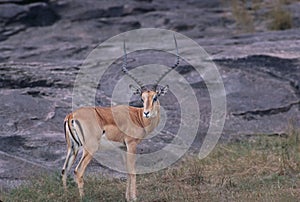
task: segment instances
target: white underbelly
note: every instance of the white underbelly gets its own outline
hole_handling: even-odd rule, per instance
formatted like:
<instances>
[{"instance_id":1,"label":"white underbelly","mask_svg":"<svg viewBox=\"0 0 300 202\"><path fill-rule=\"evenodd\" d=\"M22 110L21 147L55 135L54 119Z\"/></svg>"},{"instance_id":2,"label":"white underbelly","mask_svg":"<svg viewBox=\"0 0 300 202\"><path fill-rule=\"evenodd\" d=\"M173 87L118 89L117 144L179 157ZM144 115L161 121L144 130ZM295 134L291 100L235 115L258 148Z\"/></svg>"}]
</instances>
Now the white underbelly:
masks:
<instances>
[{"instance_id":1,"label":"white underbelly","mask_svg":"<svg viewBox=\"0 0 300 202\"><path fill-rule=\"evenodd\" d=\"M123 148L121 149L125 148L125 147L124 143L117 142L109 140L107 138L105 134L103 134L100 140L99 149L100 150L113 150Z\"/></svg>"}]
</instances>

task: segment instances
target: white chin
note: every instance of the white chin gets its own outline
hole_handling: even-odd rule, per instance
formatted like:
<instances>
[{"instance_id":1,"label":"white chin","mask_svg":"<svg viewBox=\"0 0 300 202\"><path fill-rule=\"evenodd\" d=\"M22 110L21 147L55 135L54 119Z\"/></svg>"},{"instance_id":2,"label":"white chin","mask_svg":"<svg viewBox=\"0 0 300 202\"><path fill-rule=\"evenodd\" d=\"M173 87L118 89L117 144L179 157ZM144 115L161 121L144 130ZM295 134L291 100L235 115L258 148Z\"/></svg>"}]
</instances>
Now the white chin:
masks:
<instances>
[{"instance_id":1,"label":"white chin","mask_svg":"<svg viewBox=\"0 0 300 202\"><path fill-rule=\"evenodd\" d=\"M154 117L152 113L151 115L146 115L148 116L144 115L144 118L150 118Z\"/></svg>"}]
</instances>

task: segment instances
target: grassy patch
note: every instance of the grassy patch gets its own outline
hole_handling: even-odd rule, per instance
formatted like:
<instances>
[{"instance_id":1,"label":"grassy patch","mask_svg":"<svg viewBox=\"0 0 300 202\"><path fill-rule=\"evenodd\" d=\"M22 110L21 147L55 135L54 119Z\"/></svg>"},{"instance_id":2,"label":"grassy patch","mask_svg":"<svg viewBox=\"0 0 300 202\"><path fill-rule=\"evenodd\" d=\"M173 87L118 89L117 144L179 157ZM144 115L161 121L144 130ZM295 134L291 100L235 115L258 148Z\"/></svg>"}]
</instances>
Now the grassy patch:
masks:
<instances>
[{"instance_id":1,"label":"grassy patch","mask_svg":"<svg viewBox=\"0 0 300 202\"><path fill-rule=\"evenodd\" d=\"M6 202L9 201L14 202L21 201L19 202L29 201L27 202L36 201L71 201L73 202L80 201L79 195L76 183L72 180L72 176L68 180L68 191L64 192L59 173L48 176L42 176L33 180L31 184L22 186L10 192L5 194L2 200ZM85 191L86 196L83 201L123 201L123 194L122 194L125 189L125 183L118 179L109 179L102 177L93 177L89 176L86 178Z\"/></svg>"},{"instance_id":2,"label":"grassy patch","mask_svg":"<svg viewBox=\"0 0 300 202\"><path fill-rule=\"evenodd\" d=\"M262 135L248 140L232 143L218 145L214 150L207 158L200 160L193 156L187 156L173 166L155 173L139 175L137 182L139 201L221 201L297 201L300 197L300 180L298 174L300 170L300 157L299 132L290 129L289 135L267 136ZM70 179L68 192L65 194L61 184L59 173L52 176L43 176L37 179L34 179L30 185L25 185L5 194L2 198L3 201L80 201L77 188L75 182ZM126 186L126 182L118 179L110 179L99 176L96 177L88 176L85 182L85 190L86 196L83 201L125 201L124 197Z\"/></svg>"}]
</instances>

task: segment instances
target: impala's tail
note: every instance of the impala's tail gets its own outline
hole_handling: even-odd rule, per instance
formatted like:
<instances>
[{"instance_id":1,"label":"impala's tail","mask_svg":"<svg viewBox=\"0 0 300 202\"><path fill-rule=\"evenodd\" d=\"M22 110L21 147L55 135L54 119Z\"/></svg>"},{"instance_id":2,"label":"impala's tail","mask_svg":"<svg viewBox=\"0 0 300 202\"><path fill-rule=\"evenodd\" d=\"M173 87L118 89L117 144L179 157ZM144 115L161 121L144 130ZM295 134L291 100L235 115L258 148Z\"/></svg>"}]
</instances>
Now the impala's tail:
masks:
<instances>
[{"instance_id":1,"label":"impala's tail","mask_svg":"<svg viewBox=\"0 0 300 202\"><path fill-rule=\"evenodd\" d=\"M64 165L62 171L62 179L65 190L67 186L66 185L67 174L73 164L76 157L78 153L79 148L82 144L74 128L72 123L73 121L73 116L74 115L71 114L67 115L64 121L64 127L65 137L67 144L67 154Z\"/></svg>"}]
</instances>

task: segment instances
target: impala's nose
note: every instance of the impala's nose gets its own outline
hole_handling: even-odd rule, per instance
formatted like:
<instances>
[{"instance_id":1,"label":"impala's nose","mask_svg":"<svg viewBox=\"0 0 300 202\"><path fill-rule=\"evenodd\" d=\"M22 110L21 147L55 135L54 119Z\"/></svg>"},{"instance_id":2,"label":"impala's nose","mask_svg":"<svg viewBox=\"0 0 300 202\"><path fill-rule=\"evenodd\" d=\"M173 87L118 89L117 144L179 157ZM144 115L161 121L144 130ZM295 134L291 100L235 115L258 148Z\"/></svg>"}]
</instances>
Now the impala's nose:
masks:
<instances>
[{"instance_id":1,"label":"impala's nose","mask_svg":"<svg viewBox=\"0 0 300 202\"><path fill-rule=\"evenodd\" d=\"M149 112L144 112L144 117L149 118L149 113L151 112L147 111Z\"/></svg>"}]
</instances>

